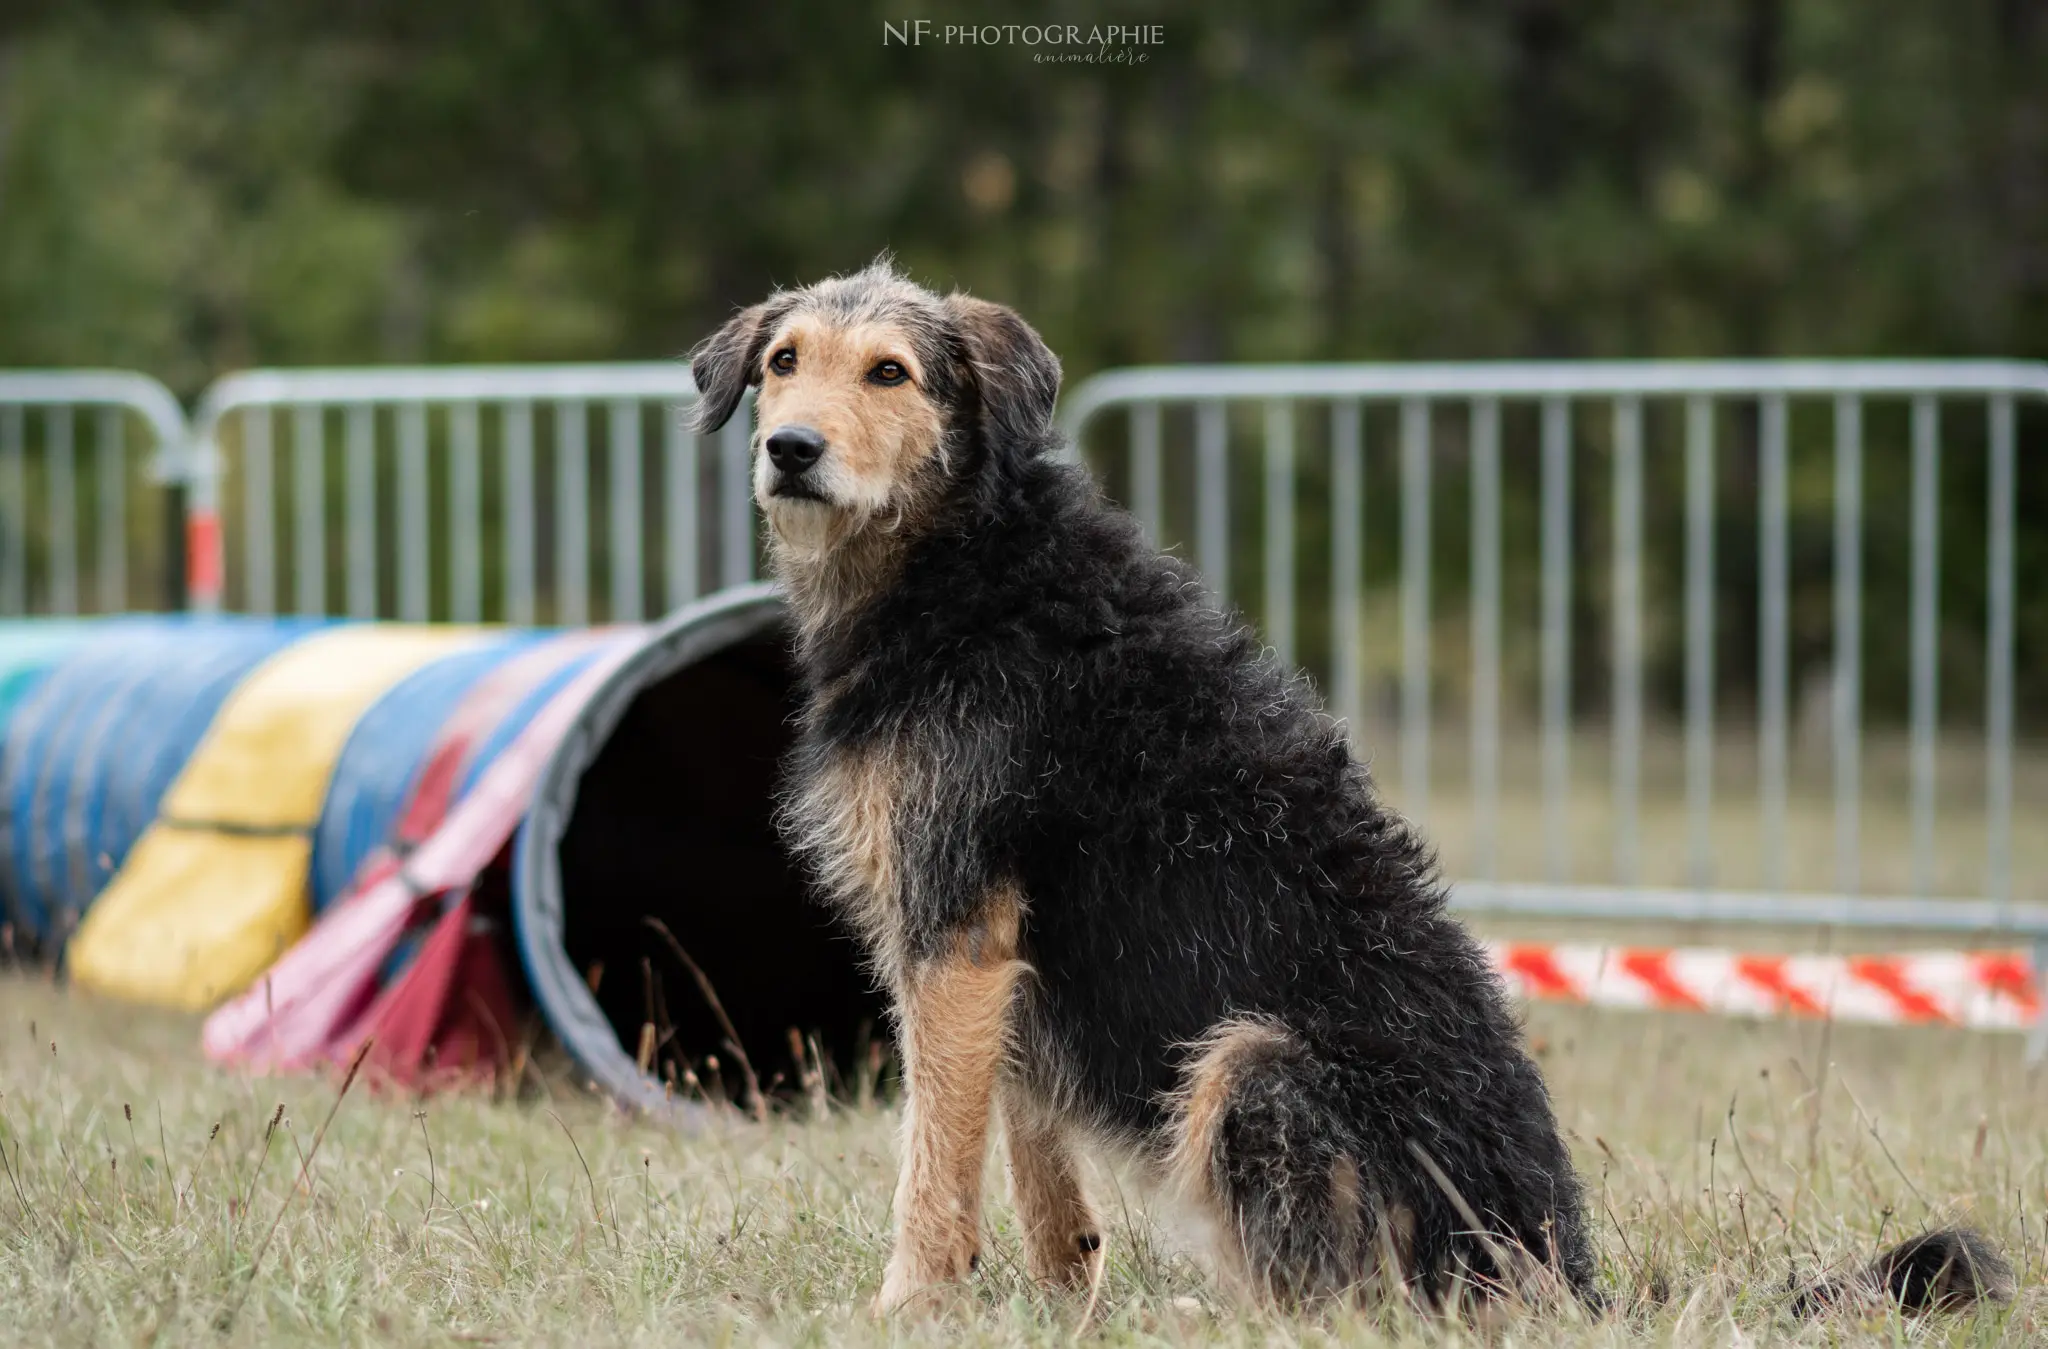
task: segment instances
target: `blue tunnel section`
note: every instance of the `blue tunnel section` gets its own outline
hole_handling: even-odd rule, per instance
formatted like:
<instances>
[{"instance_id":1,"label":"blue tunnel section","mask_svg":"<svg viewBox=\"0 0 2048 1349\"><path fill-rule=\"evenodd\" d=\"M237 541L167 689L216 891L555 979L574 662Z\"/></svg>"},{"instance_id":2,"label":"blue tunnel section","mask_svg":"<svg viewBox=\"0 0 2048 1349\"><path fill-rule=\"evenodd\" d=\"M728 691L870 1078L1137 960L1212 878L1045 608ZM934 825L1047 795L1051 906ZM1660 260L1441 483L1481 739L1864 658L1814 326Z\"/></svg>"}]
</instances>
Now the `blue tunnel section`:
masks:
<instances>
[{"instance_id":1,"label":"blue tunnel section","mask_svg":"<svg viewBox=\"0 0 2048 1349\"><path fill-rule=\"evenodd\" d=\"M158 803L205 734L220 706L251 669L317 625L304 622L226 618L122 618L101 623L17 703L7 720L0 755L0 877L13 930L28 942L49 945L61 941L156 815Z\"/></svg>"},{"instance_id":2,"label":"blue tunnel section","mask_svg":"<svg viewBox=\"0 0 2048 1349\"><path fill-rule=\"evenodd\" d=\"M479 647L440 658L403 679L373 705L356 724L336 764L313 843L310 891L315 912L323 910L346 891L365 859L387 841L435 743L436 734L470 691L496 668L546 639L546 633L520 632L496 638ZM509 717L496 728L511 736L525 723Z\"/></svg>"}]
</instances>

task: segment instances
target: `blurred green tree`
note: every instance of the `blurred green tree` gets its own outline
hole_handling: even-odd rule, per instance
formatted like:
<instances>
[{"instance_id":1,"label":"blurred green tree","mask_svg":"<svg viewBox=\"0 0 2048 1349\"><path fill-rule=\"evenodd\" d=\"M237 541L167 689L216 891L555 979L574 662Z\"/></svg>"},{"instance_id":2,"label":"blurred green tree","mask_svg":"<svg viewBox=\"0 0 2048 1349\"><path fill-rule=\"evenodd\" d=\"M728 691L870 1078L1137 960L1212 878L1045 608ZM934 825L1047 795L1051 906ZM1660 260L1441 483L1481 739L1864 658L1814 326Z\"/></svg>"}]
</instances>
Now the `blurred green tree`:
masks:
<instances>
[{"instance_id":1,"label":"blurred green tree","mask_svg":"<svg viewBox=\"0 0 2048 1349\"><path fill-rule=\"evenodd\" d=\"M374 0L324 6L238 0L20 0L0 15L0 363L138 366L191 394L224 370L258 363L635 358L679 354L735 305L892 249L918 277L1015 302L1048 334L1073 376L1136 361L1726 355L2048 355L2048 7L2038 0L1711 0L1675 7L1592 0L1286 0L1262 6L1149 0L744 6L650 0ZM1141 65L1048 65L1023 46L887 42L885 23L1162 24ZM1958 622L1981 609L1981 456L1956 455L1945 490ZM1729 631L1747 632L1750 488L1740 454L1727 456ZM2048 477L2023 472L2022 578L2048 578ZM2048 700L2048 583L2023 582L2023 665ZM1826 540L1826 475L1801 469L1794 478L1797 544ZM1903 523L1873 508L1873 585L1893 584ZM1904 465L1881 455L1871 464L1873 502L1900 498ZM1825 639L1824 598L1798 596L1801 632ZM1723 655L1743 683L1753 658L1738 638Z\"/></svg>"},{"instance_id":2,"label":"blurred green tree","mask_svg":"<svg viewBox=\"0 0 2048 1349\"><path fill-rule=\"evenodd\" d=\"M1134 359L1588 355L2048 353L2048 18L2039 2L1975 0L1934 8L1904 0L1718 0L1678 8L1554 0L1277 4L931 5L930 22L1158 22L1167 38L1135 66L1042 65L1023 46L885 45L886 6L785 8L554 0L365 0L335 8L220 0L164 6L88 0L0 18L0 359L142 363L188 388L226 367L256 361L639 356L680 350L731 306L780 283L858 264L887 247L923 276L996 294L1031 309L1078 373Z\"/></svg>"}]
</instances>

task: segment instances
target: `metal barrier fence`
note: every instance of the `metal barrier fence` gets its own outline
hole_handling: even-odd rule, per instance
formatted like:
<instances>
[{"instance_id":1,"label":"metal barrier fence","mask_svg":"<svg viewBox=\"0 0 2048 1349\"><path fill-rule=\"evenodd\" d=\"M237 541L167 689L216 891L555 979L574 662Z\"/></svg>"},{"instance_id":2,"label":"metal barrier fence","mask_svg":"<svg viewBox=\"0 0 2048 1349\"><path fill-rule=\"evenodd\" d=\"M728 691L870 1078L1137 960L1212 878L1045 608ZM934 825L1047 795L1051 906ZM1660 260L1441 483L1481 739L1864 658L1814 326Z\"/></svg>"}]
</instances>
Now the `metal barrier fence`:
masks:
<instances>
[{"instance_id":1,"label":"metal barrier fence","mask_svg":"<svg viewBox=\"0 0 2048 1349\"><path fill-rule=\"evenodd\" d=\"M1184 543L1219 592L1251 612L1283 659L1305 661L1371 753L1380 728L1394 748L1389 784L1403 806L1446 836L1459 809L1471 847L1453 861L1462 905L1547 915L1839 923L2048 936L2048 906L2020 902L2014 885L2016 805L2014 519L2022 415L2048 400L2048 366L2006 362L1651 362L1540 364L1175 367L1108 372L1070 390L1061 415L1072 437L1161 542ZM118 372L0 373L0 613L110 611L135 604L164 481L185 487L186 588L195 607L528 623L634 619L755 574L747 415L702 444L679 414L695 395L685 365L662 364L258 371L226 377L206 393L188 432L174 398L151 379ZM1793 604L1824 573L1826 847L1794 847L1799 666ZM1981 452L1985 509L1950 516L1983 523L1983 629L1962 666L1944 646L1943 587L1943 467ZM1981 720L1980 864L1960 868L1953 824L1955 676L1943 736L1943 667L1982 677L1967 717ZM1865 658L1899 659L1903 810L1868 824L1871 726ZM1899 459L1901 588L1887 601L1868 584L1878 561L1865 464ZM1683 819L1675 844L1658 846L1641 813L1654 799L1658 688L1671 688ZM1743 749L1754 884L1731 889L1725 842L1731 730ZM1596 873L1574 828L1588 737L1599 733L1608 857ZM1520 685L1530 685L1531 792L1508 802ZM1866 875L1865 855L1896 834L1911 860L1895 884ZM1461 738L1450 768L1470 781L1456 801L1443 790L1446 742ZM1792 530L1825 496L1826 539ZM92 422L93 472L78 473L81 418ZM2039 891L2048 865L2029 852L2024 872ZM1739 645L1747 664L1731 679L1725 652ZM1747 596L1731 622L1730 582ZM1832 872L1813 884L1813 852Z\"/></svg>"},{"instance_id":2,"label":"metal barrier fence","mask_svg":"<svg viewBox=\"0 0 2048 1349\"><path fill-rule=\"evenodd\" d=\"M1443 568L1447 460L1467 481L1466 532L1464 662L1468 849L1455 893L1462 907L1549 916L1837 923L1953 931L1998 929L2048 940L2048 906L2014 901L2014 525L2018 413L2048 397L2048 364L1784 361L1160 367L1107 372L1072 389L1061 413L1070 438L1162 543L1183 544L1216 590L1251 613L1283 661L1301 659L1311 620L1322 642L1314 668L1330 704L1362 740L1392 723L1394 795L1412 815L1431 815L1432 733L1443 734L1436 686L1447 681L1432 567ZM1941 671L1943 437L1984 454L1982 688L1981 884L1961 887L1974 903L1935 897L1960 864L1937 848ZM1831 808L1832 884L1794 884L1786 874L1793 726L1792 585L1826 573L1825 769ZM1894 900L1859 899L1865 850L1866 656L1905 646L1904 765L1911 877ZM1647 618L1667 619L1676 670L1659 670L1681 734L1684 876L1655 885L1644 873ZM1504 596L1513 591L1519 630L1531 628L1535 774L1521 833L1538 835L1541 876L1503 876L1500 841L1516 837L1503 815L1504 689L1516 673L1503 640ZM1608 844L1604 881L1587 882L1584 857L1573 857L1575 716L1588 701L1589 671L1604 675ZM1727 889L1722 803L1731 720L1754 759L1754 888ZM1906 515L1904 620L1868 621L1866 516L1880 507ZM1367 484L1375 469L1395 501L1386 622L1365 582ZM1866 444L1905 459L1911 506L1867 497ZM1807 506L1824 493L1832 540L1794 553L1789 525L1794 482ZM1527 560L1504 547L1504 477L1519 474L1508 504L1534 507ZM1739 632L1722 615L1725 584L1754 570L1754 628ZM1734 639L1755 644L1754 680L1731 690L1715 648ZM1367 656L1391 648L1392 713L1368 708ZM1649 607L1645 559L1654 552L1677 573L1670 603ZM1754 510L1724 511L1716 492L1727 478L1754 478ZM1579 521L1590 482L1605 493L1605 532ZM1604 661L1580 657L1588 616L1604 617ZM1646 537L1646 489L1667 487L1654 518L1670 528ZM1754 553L1729 548L1729 526L1754 522ZM1305 578L1327 591L1322 615L1297 602ZM1605 475L1573 472L1574 455L1606 457ZM1236 583L1247 565L1259 573L1255 593ZM1752 693L1735 718L1724 704Z\"/></svg>"},{"instance_id":3,"label":"metal barrier fence","mask_svg":"<svg viewBox=\"0 0 2048 1349\"><path fill-rule=\"evenodd\" d=\"M734 585L753 578L756 546L748 469L749 414L736 415L706 453L680 413L696 395L685 363L605 365L259 370L226 377L206 392L197 415L190 499L194 607L399 618L563 623L636 620L695 598L706 583ZM593 453L593 422L604 454Z\"/></svg>"},{"instance_id":4,"label":"metal barrier fence","mask_svg":"<svg viewBox=\"0 0 2048 1349\"><path fill-rule=\"evenodd\" d=\"M116 370L0 371L0 615L104 613L176 603L178 578L167 570L170 550L135 546L162 535L167 523L158 495L185 444L185 417L175 398L160 383L140 374ZM81 451L90 455L81 473Z\"/></svg>"}]
</instances>

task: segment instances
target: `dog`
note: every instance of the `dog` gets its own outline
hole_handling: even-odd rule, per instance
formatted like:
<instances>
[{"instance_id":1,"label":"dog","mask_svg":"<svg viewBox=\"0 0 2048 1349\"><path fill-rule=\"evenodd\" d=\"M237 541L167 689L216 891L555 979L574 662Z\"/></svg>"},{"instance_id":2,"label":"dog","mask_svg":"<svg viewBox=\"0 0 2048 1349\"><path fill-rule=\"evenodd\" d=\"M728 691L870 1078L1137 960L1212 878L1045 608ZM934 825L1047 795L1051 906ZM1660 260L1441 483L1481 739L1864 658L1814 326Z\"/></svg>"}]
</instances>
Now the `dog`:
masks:
<instances>
[{"instance_id":1,"label":"dog","mask_svg":"<svg viewBox=\"0 0 2048 1349\"><path fill-rule=\"evenodd\" d=\"M1000 1117L1027 1272L1046 1285L1085 1286L1101 1276L1102 1225L1081 1184L1078 1149L1101 1144L1132 1158L1208 1220L1222 1266L1255 1295L1288 1304L1377 1283L1437 1307L1509 1292L1602 1302L1580 1180L1509 1000L1476 940L1450 915L1432 851L1376 794L1340 723L1175 561L1058 454L1059 361L1019 314L994 302L917 287L884 260L860 272L777 293L736 315L691 353L700 431L719 428L758 387L752 485L790 608L806 696L780 817L790 843L859 938L891 1001L906 1098L892 1251L875 1308L885 1314L976 1270L990 1119ZM1996 1261L1937 1232L1930 1250Z\"/></svg>"}]
</instances>

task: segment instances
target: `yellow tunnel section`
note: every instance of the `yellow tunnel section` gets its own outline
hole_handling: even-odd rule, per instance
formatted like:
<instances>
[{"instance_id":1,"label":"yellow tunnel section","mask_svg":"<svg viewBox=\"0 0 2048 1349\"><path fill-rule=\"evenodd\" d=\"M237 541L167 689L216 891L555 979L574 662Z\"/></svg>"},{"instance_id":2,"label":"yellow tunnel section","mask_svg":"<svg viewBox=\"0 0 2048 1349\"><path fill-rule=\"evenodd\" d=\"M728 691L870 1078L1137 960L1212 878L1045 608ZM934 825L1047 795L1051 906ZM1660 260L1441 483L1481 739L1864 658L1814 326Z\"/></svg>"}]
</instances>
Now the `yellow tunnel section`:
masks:
<instances>
[{"instance_id":1,"label":"yellow tunnel section","mask_svg":"<svg viewBox=\"0 0 2048 1349\"><path fill-rule=\"evenodd\" d=\"M69 970L79 986L114 997L184 1010L203 1010L244 989L307 929L312 914L308 886L312 840L334 768L358 719L391 687L426 664L489 639L481 629L377 624L333 628L308 636L262 663L228 698L192 757L169 790L156 817L84 918L68 947Z\"/></svg>"}]
</instances>

